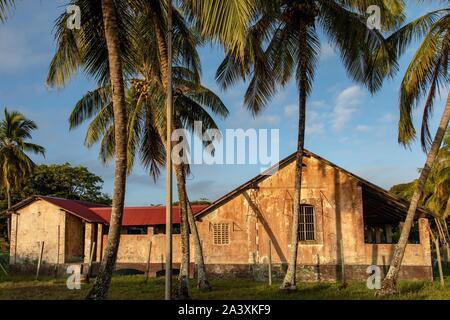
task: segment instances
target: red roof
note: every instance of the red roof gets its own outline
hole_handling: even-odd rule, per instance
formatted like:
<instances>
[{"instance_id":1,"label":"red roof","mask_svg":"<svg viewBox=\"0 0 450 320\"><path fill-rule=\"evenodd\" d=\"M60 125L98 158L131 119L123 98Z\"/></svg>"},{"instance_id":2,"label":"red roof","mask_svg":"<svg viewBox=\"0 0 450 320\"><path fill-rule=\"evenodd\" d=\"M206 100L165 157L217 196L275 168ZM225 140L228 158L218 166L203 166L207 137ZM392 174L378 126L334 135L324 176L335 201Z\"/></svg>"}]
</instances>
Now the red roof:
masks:
<instances>
[{"instance_id":1,"label":"red roof","mask_svg":"<svg viewBox=\"0 0 450 320\"><path fill-rule=\"evenodd\" d=\"M11 209L16 210L28 204L33 201L40 199L49 202L74 215L88 222L109 224L111 212L111 207L106 205L90 203L84 201L74 200L45 196L33 196L13 206ZM148 206L146 207L125 207L123 215L122 224L124 226L165 225L165 206ZM173 224L180 224L180 215L178 206L173 206ZM194 214L195 214L203 209L208 205L192 205L192 209Z\"/></svg>"},{"instance_id":2,"label":"red roof","mask_svg":"<svg viewBox=\"0 0 450 320\"><path fill-rule=\"evenodd\" d=\"M95 207L105 207L105 205L89 203L84 201L64 199L55 197L43 196L37 196L38 199L41 199L51 203L78 217L83 219L89 222L104 223L108 222L102 218L92 211Z\"/></svg>"},{"instance_id":3,"label":"red roof","mask_svg":"<svg viewBox=\"0 0 450 320\"><path fill-rule=\"evenodd\" d=\"M165 206L149 206L147 207L128 207L124 208L122 223L123 226L133 226L156 225L164 225L166 221L166 210ZM111 207L107 207L105 208L92 208L91 210L104 220L109 222L111 213ZM175 225L180 223L180 211L178 206L173 206L172 215L172 221ZM206 207L206 205L193 205L192 208L194 214L200 211Z\"/></svg>"}]
</instances>

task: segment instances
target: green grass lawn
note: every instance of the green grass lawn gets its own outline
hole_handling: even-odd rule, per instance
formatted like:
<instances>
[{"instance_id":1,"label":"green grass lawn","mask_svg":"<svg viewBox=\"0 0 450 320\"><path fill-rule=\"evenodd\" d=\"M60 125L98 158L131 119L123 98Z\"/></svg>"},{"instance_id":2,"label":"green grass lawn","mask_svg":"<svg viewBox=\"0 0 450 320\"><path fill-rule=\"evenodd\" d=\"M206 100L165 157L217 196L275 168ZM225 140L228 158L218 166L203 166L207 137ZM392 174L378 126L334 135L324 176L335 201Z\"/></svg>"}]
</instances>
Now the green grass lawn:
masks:
<instances>
[{"instance_id":1,"label":"green grass lawn","mask_svg":"<svg viewBox=\"0 0 450 320\"><path fill-rule=\"evenodd\" d=\"M270 287L265 283L244 280L238 281L212 280L213 292L200 292L196 289L192 289L192 298L197 299L235 299L239 300L250 299L349 299L375 299L373 291L366 288L365 283L350 283L347 288L342 289L339 284L323 283L299 283L297 292L288 294L278 291L279 284L275 284ZM68 290L64 279L55 279L47 278L36 281L31 277L7 277L0 274L0 299L83 299L92 284L82 284L81 290ZM146 284L142 275L132 276L114 276L109 295L109 299L164 299L164 278L152 278ZM438 282L400 282L400 294L388 298L391 299L450 299L450 278L445 289L440 289Z\"/></svg>"}]
</instances>

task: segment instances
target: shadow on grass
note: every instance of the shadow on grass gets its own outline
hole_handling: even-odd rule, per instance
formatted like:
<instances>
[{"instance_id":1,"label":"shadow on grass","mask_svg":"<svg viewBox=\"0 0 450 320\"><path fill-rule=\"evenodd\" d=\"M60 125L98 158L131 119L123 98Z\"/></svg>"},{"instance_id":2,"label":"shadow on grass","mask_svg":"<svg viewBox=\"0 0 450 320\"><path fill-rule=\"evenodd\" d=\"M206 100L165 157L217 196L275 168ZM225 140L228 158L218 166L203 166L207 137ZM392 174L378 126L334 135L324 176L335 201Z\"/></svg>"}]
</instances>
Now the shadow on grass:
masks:
<instances>
[{"instance_id":1,"label":"shadow on grass","mask_svg":"<svg viewBox=\"0 0 450 320\"><path fill-rule=\"evenodd\" d=\"M202 292L195 288L196 280L191 278L191 293L193 298L197 300L215 299L220 300L246 300L252 300L256 299L265 300L348 300L377 299L374 295L374 291L367 288L363 282L350 282L346 288L340 288L340 283L299 283L297 291L289 293L279 290L280 283L274 283L271 287L266 283L247 280L212 280L213 291L207 292ZM0 299L18 299L22 300L29 299L37 300L52 299L83 299L94 281L92 278L90 284L81 284L82 290L68 290L65 279L43 278L37 281L30 277L9 277L9 279L0 280ZM164 296L164 278L150 278L147 283L144 276L140 275L114 276L109 294L109 299L154 300L162 300ZM385 298L388 299L450 299L450 278L447 287L442 290L437 282L399 282L399 294Z\"/></svg>"}]
</instances>

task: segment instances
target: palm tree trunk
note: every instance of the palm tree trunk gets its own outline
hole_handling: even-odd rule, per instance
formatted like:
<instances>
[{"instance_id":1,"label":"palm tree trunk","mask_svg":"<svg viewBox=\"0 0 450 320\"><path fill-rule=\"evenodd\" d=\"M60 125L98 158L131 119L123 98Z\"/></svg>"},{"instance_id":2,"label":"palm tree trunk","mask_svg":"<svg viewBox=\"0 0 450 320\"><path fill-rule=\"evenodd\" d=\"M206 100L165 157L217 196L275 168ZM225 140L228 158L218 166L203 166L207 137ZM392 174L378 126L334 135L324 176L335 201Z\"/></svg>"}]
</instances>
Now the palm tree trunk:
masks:
<instances>
[{"instance_id":1,"label":"palm tree trunk","mask_svg":"<svg viewBox=\"0 0 450 320\"><path fill-rule=\"evenodd\" d=\"M435 242L436 252L438 267L439 274L440 280L440 284L441 288L444 288L445 286L444 276L443 272L441 254L440 247L440 243L439 238L436 238Z\"/></svg>"},{"instance_id":2,"label":"palm tree trunk","mask_svg":"<svg viewBox=\"0 0 450 320\"><path fill-rule=\"evenodd\" d=\"M189 226L190 228L193 240L195 253L195 263L197 267L197 287L201 290L206 291L210 291L212 288L208 280L205 266L201 241L195 221L191 206L187 198L187 205Z\"/></svg>"},{"instance_id":3,"label":"palm tree trunk","mask_svg":"<svg viewBox=\"0 0 450 320\"><path fill-rule=\"evenodd\" d=\"M172 159L171 155L172 149L172 143L171 139L173 120L173 106L172 83L172 0L168 0L168 17L167 21L168 25L167 41L168 45L167 50L167 54L161 58L167 60L167 76L163 78L163 84L166 80L166 84L165 88L167 93L166 100L166 181L166 255L165 278L165 300L171 300L172 296L172 265L173 245L172 206Z\"/></svg>"},{"instance_id":4,"label":"palm tree trunk","mask_svg":"<svg viewBox=\"0 0 450 320\"><path fill-rule=\"evenodd\" d=\"M177 299L185 300L190 299L189 290L189 266L190 258L188 217L187 216L187 198L185 186L185 182L183 168L181 164L175 164L174 168L176 179L178 194L180 210L180 218L181 240L181 250L182 254L181 259L181 264L179 276L178 280Z\"/></svg>"},{"instance_id":5,"label":"palm tree trunk","mask_svg":"<svg viewBox=\"0 0 450 320\"><path fill-rule=\"evenodd\" d=\"M7 208L10 209L11 205L11 196L10 189L7 185L6 189L7 199Z\"/></svg>"},{"instance_id":6,"label":"palm tree trunk","mask_svg":"<svg viewBox=\"0 0 450 320\"><path fill-rule=\"evenodd\" d=\"M446 246L446 263L448 269L450 266L450 245L447 239Z\"/></svg>"},{"instance_id":7,"label":"palm tree trunk","mask_svg":"<svg viewBox=\"0 0 450 320\"><path fill-rule=\"evenodd\" d=\"M108 52L109 69L111 81L114 118L115 148L115 167L113 197L110 223L105 253L100 266L99 273L93 286L88 294L87 299L106 299L116 261L120 238L126 183L126 171L127 167L126 146L127 138L126 125L125 98L122 66L117 28L117 16L114 0L101 0L105 35Z\"/></svg>"},{"instance_id":8,"label":"palm tree trunk","mask_svg":"<svg viewBox=\"0 0 450 320\"><path fill-rule=\"evenodd\" d=\"M412 198L402 230L398 244L396 246L389 270L384 280L383 280L381 289L376 293L379 295L384 295L396 292L396 285L401 265L412 225L418 204L422 196L425 185L432 167L437 157L439 149L447 128L450 116L450 94L449 92L446 105L437 131L429 153L428 153L425 165L422 170Z\"/></svg>"},{"instance_id":9,"label":"palm tree trunk","mask_svg":"<svg viewBox=\"0 0 450 320\"><path fill-rule=\"evenodd\" d=\"M292 225L291 244L288 269L280 289L287 290L296 290L296 268L297 264L299 219L300 213L301 188L302 170L302 164L304 149L305 128L306 118L306 98L307 94L306 89L307 80L305 56L301 54L299 63L300 67L299 100L299 115L298 132L296 157L295 178L294 203ZM301 22L299 40L301 44L300 48L306 46L307 36L307 27L305 22Z\"/></svg>"},{"instance_id":10,"label":"palm tree trunk","mask_svg":"<svg viewBox=\"0 0 450 320\"><path fill-rule=\"evenodd\" d=\"M168 70L169 66L168 57L168 50L167 45L163 31L161 27L158 23L155 23L155 31L156 37L158 44L158 49L160 60L160 70L161 74L160 75L162 83L164 88L168 88Z\"/></svg>"}]
</instances>

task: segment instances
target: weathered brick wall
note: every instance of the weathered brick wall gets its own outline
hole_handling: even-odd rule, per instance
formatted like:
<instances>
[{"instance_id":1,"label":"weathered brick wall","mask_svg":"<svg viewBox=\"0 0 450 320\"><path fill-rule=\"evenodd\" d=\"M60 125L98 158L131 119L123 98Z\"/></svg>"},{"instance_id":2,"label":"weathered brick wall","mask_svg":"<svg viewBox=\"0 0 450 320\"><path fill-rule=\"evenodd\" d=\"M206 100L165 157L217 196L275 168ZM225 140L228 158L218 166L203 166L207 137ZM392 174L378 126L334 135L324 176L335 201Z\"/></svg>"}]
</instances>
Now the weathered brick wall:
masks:
<instances>
[{"instance_id":1,"label":"weathered brick wall","mask_svg":"<svg viewBox=\"0 0 450 320\"><path fill-rule=\"evenodd\" d=\"M65 262L79 262L83 260L83 255L84 251L83 244L83 227L84 229L83 221L79 218L70 214L66 214L65 233L65 239L60 239L63 244L65 243Z\"/></svg>"},{"instance_id":2,"label":"weathered brick wall","mask_svg":"<svg viewBox=\"0 0 450 320\"><path fill-rule=\"evenodd\" d=\"M149 243L152 242L150 262L159 265L165 264L165 244L166 238L164 234L160 234L154 235L150 234L144 235L129 235L123 234L121 236L117 258L117 262L121 264L131 264L135 263L146 264L147 262L149 250ZM172 259L173 263L180 263L181 261L180 234L173 234L173 248ZM192 240L191 238L191 261L194 261L194 254ZM103 252L105 248L107 239L107 235L103 235Z\"/></svg>"},{"instance_id":3,"label":"weathered brick wall","mask_svg":"<svg viewBox=\"0 0 450 320\"><path fill-rule=\"evenodd\" d=\"M272 176L260 182L256 188L247 190L247 194L258 209L258 214L253 210L244 196L239 194L210 213L200 218L198 226L202 238L206 263L213 273L245 274L252 265L262 265L268 261L269 239L272 244L272 263L277 264L286 264L289 256L292 218L295 164L291 163ZM311 271L318 266L323 270L322 278L329 280L339 278L342 259L346 265L346 274L352 275L352 270L364 270L355 274L355 278L362 278L368 265L376 264L382 267L388 265L395 245L373 245L364 243L364 231L362 193L359 181L339 170L313 157L304 159L306 166L303 173L301 198L303 203L315 206L316 241L299 244L298 255L298 264L305 267L299 269L300 279L311 279ZM408 245L405 253L404 264L408 271L401 274L408 277L427 279L431 278L431 259L426 219L421 219L421 245ZM229 245L213 245L211 227L212 223L228 223L232 226Z\"/></svg>"},{"instance_id":4,"label":"weathered brick wall","mask_svg":"<svg viewBox=\"0 0 450 320\"><path fill-rule=\"evenodd\" d=\"M59 208L45 201L39 200L19 210L18 213L13 215L12 224L12 238L10 256L11 263L32 263L38 260L40 251L40 243L44 240L43 263L56 263L58 260L58 251L60 264L64 259L64 250L61 250L61 243L65 243L61 235L65 234L65 213L61 212ZM58 225L60 229L60 238L58 242ZM58 244L60 245L58 250Z\"/></svg>"}]
</instances>

